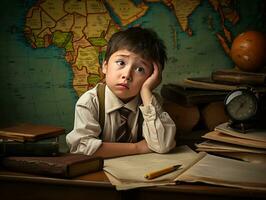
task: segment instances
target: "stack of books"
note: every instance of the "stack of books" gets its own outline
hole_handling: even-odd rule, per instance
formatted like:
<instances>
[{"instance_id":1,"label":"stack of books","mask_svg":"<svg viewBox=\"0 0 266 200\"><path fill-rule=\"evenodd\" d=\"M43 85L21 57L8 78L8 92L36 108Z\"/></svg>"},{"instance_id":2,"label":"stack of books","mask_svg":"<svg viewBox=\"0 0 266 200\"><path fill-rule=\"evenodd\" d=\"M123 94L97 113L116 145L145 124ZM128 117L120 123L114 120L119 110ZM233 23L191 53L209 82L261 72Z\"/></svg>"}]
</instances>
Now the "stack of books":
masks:
<instances>
[{"instance_id":1,"label":"stack of books","mask_svg":"<svg viewBox=\"0 0 266 200\"><path fill-rule=\"evenodd\" d=\"M231 91L248 86L253 89L257 92L261 94L266 94L266 72L245 72L235 69L220 69L215 71L214 71L207 77L188 77L180 82L164 84L161 89L161 95L165 100L170 101L186 108L188 107L197 106L199 110L201 119L199 124L193 128L203 127L208 129L210 132L216 126L221 123L228 121L228 115L224 111L224 101L226 97ZM169 113L171 113L171 109L169 109Z\"/></svg>"},{"instance_id":2,"label":"stack of books","mask_svg":"<svg viewBox=\"0 0 266 200\"><path fill-rule=\"evenodd\" d=\"M64 128L48 125L43 125L27 123L18 124L0 129L0 155L5 156L56 156L59 152L59 136L65 133L65 129Z\"/></svg>"},{"instance_id":3,"label":"stack of books","mask_svg":"<svg viewBox=\"0 0 266 200\"><path fill-rule=\"evenodd\" d=\"M185 87L190 88L195 88L208 90L225 91L229 91L237 89L239 86L244 85L248 85L256 87L257 90L261 92L265 92L266 90L266 73L245 72L234 69L220 69L222 70L217 70L212 72L210 77L202 77L188 78L184 79L183 83Z\"/></svg>"},{"instance_id":4,"label":"stack of books","mask_svg":"<svg viewBox=\"0 0 266 200\"><path fill-rule=\"evenodd\" d=\"M197 149L196 150L233 158L255 163L266 163L266 129L258 129L250 130L244 133L243 133L231 128L230 127L227 122L219 125L215 127L214 131L209 132L202 136L203 138L208 139L202 143L196 144Z\"/></svg>"},{"instance_id":5,"label":"stack of books","mask_svg":"<svg viewBox=\"0 0 266 200\"><path fill-rule=\"evenodd\" d=\"M91 156L79 154L63 153L58 154L60 155L54 156L9 156L3 157L0 161L1 166L8 170L44 176L50 177L65 178L72 178L93 172L99 171L103 169L104 161L102 157Z\"/></svg>"},{"instance_id":6,"label":"stack of books","mask_svg":"<svg viewBox=\"0 0 266 200\"><path fill-rule=\"evenodd\" d=\"M39 175L52 177L65 178L71 178L92 172L98 171L103 169L103 158L99 157L85 155L66 153L59 152L59 136L65 133L65 129L57 126L33 124L29 123L24 123L0 129L0 154L1 152L0 166L8 170Z\"/></svg>"},{"instance_id":7,"label":"stack of books","mask_svg":"<svg viewBox=\"0 0 266 200\"><path fill-rule=\"evenodd\" d=\"M209 77L191 77L185 78L182 82L178 83L171 83L163 85L161 91L161 95L166 99L184 106L196 105L200 104L204 104L216 101L223 101L228 92L239 88L240 86L247 85L255 87L258 92L266 92L266 73L245 72L234 69L222 69L213 71Z\"/></svg>"},{"instance_id":8,"label":"stack of books","mask_svg":"<svg viewBox=\"0 0 266 200\"><path fill-rule=\"evenodd\" d=\"M217 90L210 90L206 88L201 87L202 82L197 82L194 87L192 84L188 85L188 84L184 82L185 83L175 84L164 84L161 89L161 96L168 100L178 104L182 106L190 106L202 104L211 103L209 102L223 101L226 96L228 92L227 91Z\"/></svg>"}]
</instances>

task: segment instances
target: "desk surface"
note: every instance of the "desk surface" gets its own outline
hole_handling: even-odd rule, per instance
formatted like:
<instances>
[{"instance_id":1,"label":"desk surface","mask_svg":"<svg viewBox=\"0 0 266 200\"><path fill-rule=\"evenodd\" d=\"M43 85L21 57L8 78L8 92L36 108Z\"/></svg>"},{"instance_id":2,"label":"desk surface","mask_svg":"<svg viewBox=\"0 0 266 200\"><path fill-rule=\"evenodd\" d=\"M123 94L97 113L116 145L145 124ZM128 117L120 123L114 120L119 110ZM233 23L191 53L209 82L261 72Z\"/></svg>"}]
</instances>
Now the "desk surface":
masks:
<instances>
[{"instance_id":1,"label":"desk surface","mask_svg":"<svg viewBox=\"0 0 266 200\"><path fill-rule=\"evenodd\" d=\"M178 200L187 199L195 199L199 200L204 199L234 199L238 198L245 199L266 199L266 192L260 191L242 189L225 187L214 186L199 184L178 184L174 186L161 186L145 188L141 188L124 191L118 191L111 184L106 176L102 171L85 175L72 179L63 179L42 177L38 176L1 170L0 173L0 189L1 199L47 199L51 200L56 199L73 199L77 200L80 199L84 200L87 196L91 199L109 199L107 200L116 199L161 199L180 199Z\"/></svg>"}]
</instances>

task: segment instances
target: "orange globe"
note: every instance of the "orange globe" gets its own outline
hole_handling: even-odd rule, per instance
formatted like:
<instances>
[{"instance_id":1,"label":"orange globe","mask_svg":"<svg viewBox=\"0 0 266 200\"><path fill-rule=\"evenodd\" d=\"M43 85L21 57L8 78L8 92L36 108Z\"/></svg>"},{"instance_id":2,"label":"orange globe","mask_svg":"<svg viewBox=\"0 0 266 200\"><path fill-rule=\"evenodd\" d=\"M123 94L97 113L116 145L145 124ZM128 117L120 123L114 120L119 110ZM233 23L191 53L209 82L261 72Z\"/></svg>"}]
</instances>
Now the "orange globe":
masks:
<instances>
[{"instance_id":1,"label":"orange globe","mask_svg":"<svg viewBox=\"0 0 266 200\"><path fill-rule=\"evenodd\" d=\"M264 66L266 62L266 37L264 33L256 31L247 31L237 36L234 40L230 51L231 57L234 62L235 63L237 68L244 71L253 72L257 71L264 67Z\"/></svg>"}]
</instances>

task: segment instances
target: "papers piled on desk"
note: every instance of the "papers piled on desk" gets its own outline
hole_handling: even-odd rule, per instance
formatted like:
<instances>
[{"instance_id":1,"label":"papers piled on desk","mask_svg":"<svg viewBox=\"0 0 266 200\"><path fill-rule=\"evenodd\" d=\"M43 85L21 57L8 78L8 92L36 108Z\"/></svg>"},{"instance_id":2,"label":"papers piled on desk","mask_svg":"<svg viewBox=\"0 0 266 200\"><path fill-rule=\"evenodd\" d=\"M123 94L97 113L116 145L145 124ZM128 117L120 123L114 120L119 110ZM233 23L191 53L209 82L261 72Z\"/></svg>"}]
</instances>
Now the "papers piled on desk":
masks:
<instances>
[{"instance_id":1,"label":"papers piled on desk","mask_svg":"<svg viewBox=\"0 0 266 200\"><path fill-rule=\"evenodd\" d=\"M196 153L186 146L182 146L167 154L148 153L148 154L128 156L110 159L105 160L104 170L111 183L116 186L116 190L123 190L136 188L163 185L173 185L177 182L200 182L217 185L234 187L266 191L266 165L262 164L252 163L211 155L204 152ZM162 169L169 166L177 165L178 164L182 165L182 168L157 178L150 180L144 178L145 174Z\"/></svg>"},{"instance_id":2,"label":"papers piled on desk","mask_svg":"<svg viewBox=\"0 0 266 200\"><path fill-rule=\"evenodd\" d=\"M203 137L208 140L196 145L198 151L203 151L218 155L235 158L250 162L257 163L266 163L266 130L251 130L244 133L239 132L229 127L227 123L223 123L215 127L215 130L205 134Z\"/></svg>"},{"instance_id":3,"label":"papers piled on desk","mask_svg":"<svg viewBox=\"0 0 266 200\"><path fill-rule=\"evenodd\" d=\"M104 170L111 183L116 186L117 190L122 190L135 188L140 187L145 187L159 185L168 185L175 184L174 179L186 169L199 155L187 146L182 146L174 149L174 150L167 154L150 153L146 154L129 156L119 157L118 158L106 159L104 163ZM147 180L144 176L150 172L159 170L171 166L178 164L182 165L181 168L168 174L162 176L151 180Z\"/></svg>"}]
</instances>

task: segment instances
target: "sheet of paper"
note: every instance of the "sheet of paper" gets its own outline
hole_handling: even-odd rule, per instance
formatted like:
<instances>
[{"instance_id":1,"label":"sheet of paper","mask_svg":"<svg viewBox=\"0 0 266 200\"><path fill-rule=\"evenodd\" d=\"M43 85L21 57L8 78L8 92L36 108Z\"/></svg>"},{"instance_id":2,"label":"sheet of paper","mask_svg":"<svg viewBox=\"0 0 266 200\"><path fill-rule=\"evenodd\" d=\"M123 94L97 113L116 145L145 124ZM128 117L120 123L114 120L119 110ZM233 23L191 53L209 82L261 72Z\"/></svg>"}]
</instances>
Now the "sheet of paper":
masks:
<instances>
[{"instance_id":1,"label":"sheet of paper","mask_svg":"<svg viewBox=\"0 0 266 200\"><path fill-rule=\"evenodd\" d=\"M204 141L204 142L197 144L196 143L197 148L202 149L208 149L208 151L213 151L213 152L217 151L224 152L246 152L262 154L266 154L266 150L256 148L240 146L236 144L232 144L220 142L212 141Z\"/></svg>"},{"instance_id":2,"label":"sheet of paper","mask_svg":"<svg viewBox=\"0 0 266 200\"><path fill-rule=\"evenodd\" d=\"M239 160L242 160L248 162L260 164L266 164L266 154L251 153L245 152L215 152L216 156L217 155L225 156L231 158L235 158Z\"/></svg>"},{"instance_id":3,"label":"sheet of paper","mask_svg":"<svg viewBox=\"0 0 266 200\"><path fill-rule=\"evenodd\" d=\"M216 127L215 126L215 131L217 131L226 134L236 137L245 139L258 141L266 143L266 129L249 130L248 129L246 133L242 133L235 130L229 127L227 122L221 124Z\"/></svg>"},{"instance_id":4,"label":"sheet of paper","mask_svg":"<svg viewBox=\"0 0 266 200\"><path fill-rule=\"evenodd\" d=\"M207 154L205 156L183 173L177 177L176 181L195 182L200 182L209 183L217 185L230 186L242 188L254 189L259 190L266 190L266 168L265 164L258 164L235 160Z\"/></svg>"},{"instance_id":5,"label":"sheet of paper","mask_svg":"<svg viewBox=\"0 0 266 200\"><path fill-rule=\"evenodd\" d=\"M235 137L228 134L226 134L216 131L211 131L202 136L204 138L217 141L234 144L250 147L260 148L262 149L266 149L266 142L262 141L246 139L246 138Z\"/></svg>"}]
</instances>

